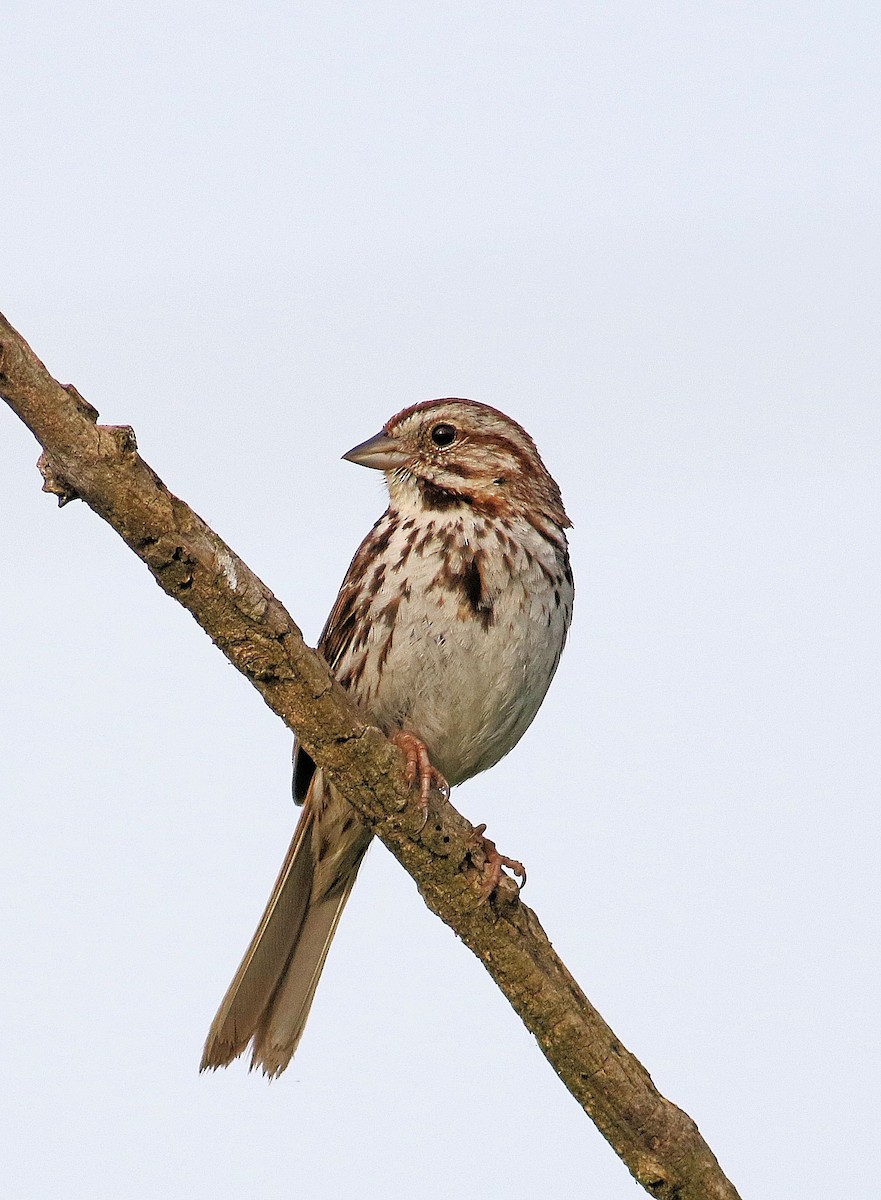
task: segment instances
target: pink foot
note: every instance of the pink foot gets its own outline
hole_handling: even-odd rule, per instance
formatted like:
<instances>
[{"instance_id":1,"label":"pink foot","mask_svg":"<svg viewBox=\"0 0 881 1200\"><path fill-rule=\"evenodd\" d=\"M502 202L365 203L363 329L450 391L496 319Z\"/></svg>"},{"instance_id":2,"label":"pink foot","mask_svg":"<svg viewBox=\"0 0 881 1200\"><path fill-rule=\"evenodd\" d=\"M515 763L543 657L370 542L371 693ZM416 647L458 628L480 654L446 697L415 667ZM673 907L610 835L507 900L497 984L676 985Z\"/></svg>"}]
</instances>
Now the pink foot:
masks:
<instances>
[{"instance_id":1,"label":"pink foot","mask_svg":"<svg viewBox=\"0 0 881 1200\"><path fill-rule=\"evenodd\" d=\"M484 836L486 825L482 824L474 828L473 837L475 848L484 859L484 864L479 868L481 873L481 889L486 900L498 886L502 876L502 867L508 868L519 880L519 891L525 886L527 877L525 868L521 862L504 856L499 853L494 842Z\"/></svg>"},{"instance_id":2,"label":"pink foot","mask_svg":"<svg viewBox=\"0 0 881 1200\"><path fill-rule=\"evenodd\" d=\"M406 759L406 777L408 785L412 787L418 777L420 793L420 806L423 818L422 825L427 821L430 797L433 789L437 788L445 799L449 799L450 789L446 779L431 763L426 745L417 735L404 731L398 731L389 738L403 752Z\"/></svg>"}]
</instances>

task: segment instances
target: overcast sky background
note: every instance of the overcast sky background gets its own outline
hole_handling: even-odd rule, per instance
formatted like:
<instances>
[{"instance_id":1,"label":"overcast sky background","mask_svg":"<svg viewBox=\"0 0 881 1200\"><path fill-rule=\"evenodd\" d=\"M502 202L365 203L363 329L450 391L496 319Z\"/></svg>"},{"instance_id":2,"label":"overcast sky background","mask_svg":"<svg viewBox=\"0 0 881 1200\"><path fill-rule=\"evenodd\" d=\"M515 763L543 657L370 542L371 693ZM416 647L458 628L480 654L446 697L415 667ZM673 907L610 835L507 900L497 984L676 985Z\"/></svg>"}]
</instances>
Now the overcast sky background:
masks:
<instances>
[{"instance_id":1,"label":"overcast sky background","mask_svg":"<svg viewBox=\"0 0 881 1200\"><path fill-rule=\"evenodd\" d=\"M0 306L60 380L73 382L110 423L132 423L145 458L275 589L314 642L357 543L385 505L380 477L339 460L400 407L434 395L466 395L504 408L533 434L575 520L576 619L556 682L533 728L505 762L455 793L455 802L530 870L527 898L585 991L666 1095L691 1113L743 1197L874 1197L879 1151L879 522L881 315L879 6L868 3L98 4L5 0L0 25ZM196 1073L204 1035L267 897L292 829L288 733L109 529L79 503L60 510L39 489L34 440L5 407L0 413L2 761L0 1073L9 1196L208 1200L509 1194L617 1200L642 1194L565 1090L475 959L423 908L414 887L381 846L372 849L337 937L298 1058L274 1085L238 1066L208 1077Z\"/></svg>"}]
</instances>

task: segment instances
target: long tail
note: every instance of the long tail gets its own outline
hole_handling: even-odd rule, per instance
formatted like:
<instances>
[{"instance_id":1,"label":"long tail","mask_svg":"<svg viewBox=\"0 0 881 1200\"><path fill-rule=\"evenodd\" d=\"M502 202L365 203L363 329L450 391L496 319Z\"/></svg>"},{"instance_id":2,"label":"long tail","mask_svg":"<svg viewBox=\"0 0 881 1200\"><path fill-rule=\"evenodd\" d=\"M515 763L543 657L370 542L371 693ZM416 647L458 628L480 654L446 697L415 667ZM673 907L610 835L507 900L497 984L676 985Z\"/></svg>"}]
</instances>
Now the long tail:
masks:
<instances>
[{"instance_id":1,"label":"long tail","mask_svg":"<svg viewBox=\"0 0 881 1200\"><path fill-rule=\"evenodd\" d=\"M216 1015L207 1038L200 1069L226 1066L253 1041L252 1067L260 1066L273 1077L286 1068L299 1042L333 935L371 837L351 806L318 770L313 776L299 822L261 921Z\"/></svg>"}]
</instances>

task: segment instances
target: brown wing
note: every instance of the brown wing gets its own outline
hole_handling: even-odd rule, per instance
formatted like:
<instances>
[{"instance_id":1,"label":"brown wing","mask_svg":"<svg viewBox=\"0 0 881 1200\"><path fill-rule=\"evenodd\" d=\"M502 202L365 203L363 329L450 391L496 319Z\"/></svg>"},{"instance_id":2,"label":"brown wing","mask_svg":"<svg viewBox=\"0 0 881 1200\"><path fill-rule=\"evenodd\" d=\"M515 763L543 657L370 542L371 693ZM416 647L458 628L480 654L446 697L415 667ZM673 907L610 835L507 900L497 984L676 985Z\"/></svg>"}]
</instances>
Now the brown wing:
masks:
<instances>
[{"instance_id":1,"label":"brown wing","mask_svg":"<svg viewBox=\"0 0 881 1200\"><path fill-rule=\"evenodd\" d=\"M337 598L318 641L317 648L343 686L348 687L351 678L339 667L349 653L365 643L369 629L369 613L372 600L382 581L384 567L378 560L387 548L399 522L397 516L387 509L361 543L346 573ZM303 804L316 768L312 759L295 739L293 750L293 795L296 804Z\"/></svg>"}]
</instances>

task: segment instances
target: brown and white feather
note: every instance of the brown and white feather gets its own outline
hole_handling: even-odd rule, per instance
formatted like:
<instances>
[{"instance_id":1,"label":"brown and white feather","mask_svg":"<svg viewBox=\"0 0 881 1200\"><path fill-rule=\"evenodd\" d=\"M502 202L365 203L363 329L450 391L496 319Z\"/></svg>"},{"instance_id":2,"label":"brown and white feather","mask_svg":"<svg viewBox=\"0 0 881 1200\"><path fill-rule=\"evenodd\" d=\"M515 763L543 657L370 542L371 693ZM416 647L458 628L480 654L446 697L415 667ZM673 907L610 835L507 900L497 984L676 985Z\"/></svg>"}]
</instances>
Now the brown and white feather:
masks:
<instances>
[{"instance_id":1,"label":"brown and white feather","mask_svg":"<svg viewBox=\"0 0 881 1200\"><path fill-rule=\"evenodd\" d=\"M493 408L460 398L416 404L390 419L379 438L386 449L390 506L360 544L318 644L332 671L372 721L388 734L413 733L425 744L432 764L453 786L492 766L513 748L535 716L558 665L572 613L573 587L565 531L569 524L557 485L545 468L529 435L515 422ZM253 1040L253 1062L273 1076L285 1068L298 1043L332 937L371 837L351 807L301 750L295 750L295 796L305 807L268 906L208 1035L202 1067L226 1065ZM454 430L453 443L438 446L432 439L439 426Z\"/></svg>"}]
</instances>

